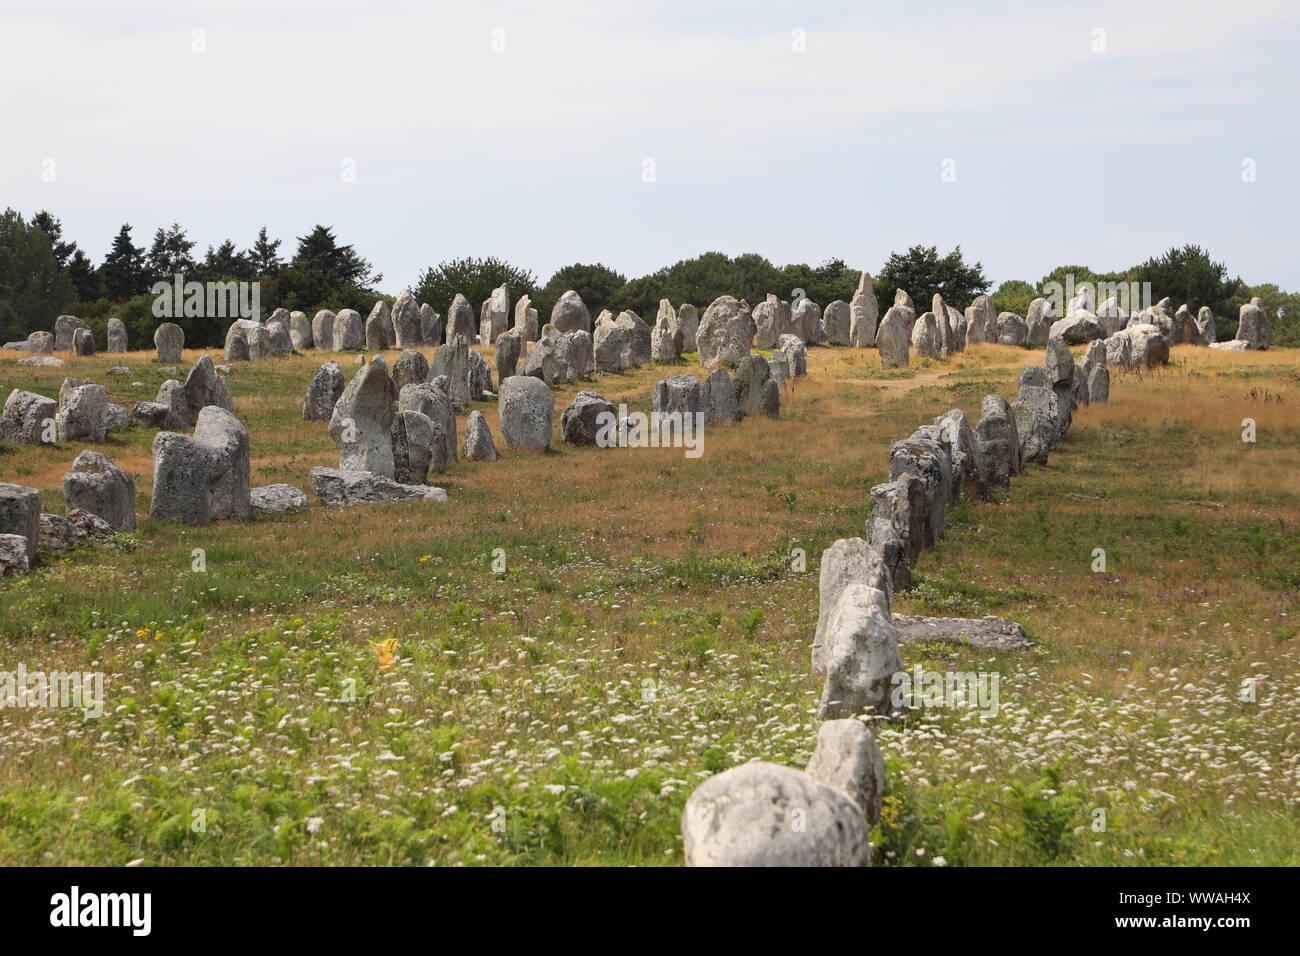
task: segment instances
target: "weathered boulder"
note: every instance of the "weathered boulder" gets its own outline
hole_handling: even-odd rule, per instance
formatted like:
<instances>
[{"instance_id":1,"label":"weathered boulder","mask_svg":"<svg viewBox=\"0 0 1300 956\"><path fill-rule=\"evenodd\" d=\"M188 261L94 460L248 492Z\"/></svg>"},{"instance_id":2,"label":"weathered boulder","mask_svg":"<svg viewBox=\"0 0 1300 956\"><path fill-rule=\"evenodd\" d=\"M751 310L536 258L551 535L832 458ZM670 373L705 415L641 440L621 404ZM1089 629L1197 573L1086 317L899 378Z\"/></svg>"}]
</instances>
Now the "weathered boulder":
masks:
<instances>
[{"instance_id":1,"label":"weathered boulder","mask_svg":"<svg viewBox=\"0 0 1300 956\"><path fill-rule=\"evenodd\" d=\"M110 317L107 322L106 331L106 353L124 353L128 351L128 335L126 326L120 318Z\"/></svg>"},{"instance_id":2,"label":"weathered boulder","mask_svg":"<svg viewBox=\"0 0 1300 956\"><path fill-rule=\"evenodd\" d=\"M153 336L156 352L157 361L161 363L180 363L185 340L185 335L183 329L174 323L164 322L157 327Z\"/></svg>"},{"instance_id":3,"label":"weathered boulder","mask_svg":"<svg viewBox=\"0 0 1300 956\"><path fill-rule=\"evenodd\" d=\"M1168 340L1157 327L1148 323L1132 324L1105 340L1107 352L1107 364L1138 368L1150 368L1169 363L1169 347Z\"/></svg>"},{"instance_id":4,"label":"weathered boulder","mask_svg":"<svg viewBox=\"0 0 1300 956\"><path fill-rule=\"evenodd\" d=\"M656 384L652 398L652 408L654 412L666 415L676 413L687 415L703 414L705 410L702 385L694 376L682 374L661 380Z\"/></svg>"},{"instance_id":5,"label":"weathered boulder","mask_svg":"<svg viewBox=\"0 0 1300 956\"><path fill-rule=\"evenodd\" d=\"M494 345L497 337L507 329L510 318L508 287L503 284L492 291L488 299L483 302L480 315L480 345Z\"/></svg>"},{"instance_id":6,"label":"weathered boulder","mask_svg":"<svg viewBox=\"0 0 1300 956\"><path fill-rule=\"evenodd\" d=\"M412 348L404 348L394 363L392 375L394 387L399 393L406 384L417 384L424 383L428 379L430 368L429 362L419 350Z\"/></svg>"},{"instance_id":7,"label":"weathered boulder","mask_svg":"<svg viewBox=\"0 0 1300 956\"><path fill-rule=\"evenodd\" d=\"M270 331L264 326L253 324L242 327L248 343L249 357L251 361L257 361L267 358L274 354L272 344Z\"/></svg>"},{"instance_id":8,"label":"weathered boulder","mask_svg":"<svg viewBox=\"0 0 1300 956\"><path fill-rule=\"evenodd\" d=\"M495 362L498 381L514 375L525 344L522 331L517 327L512 327L498 337L496 343Z\"/></svg>"},{"instance_id":9,"label":"weathered boulder","mask_svg":"<svg viewBox=\"0 0 1300 956\"><path fill-rule=\"evenodd\" d=\"M1073 314L1054 322L1049 329L1048 340L1059 339L1070 345L1077 345L1104 338L1106 334L1102 326L1091 312L1076 310Z\"/></svg>"},{"instance_id":10,"label":"weathered boulder","mask_svg":"<svg viewBox=\"0 0 1300 956\"><path fill-rule=\"evenodd\" d=\"M923 531L924 547L931 548L943 537L946 519L946 508L954 488L952 463L949 453L937 437L915 434L894 444L890 448L889 477L891 481L905 474L913 475L922 480L925 487L926 516Z\"/></svg>"},{"instance_id":11,"label":"weathered boulder","mask_svg":"<svg viewBox=\"0 0 1300 956\"><path fill-rule=\"evenodd\" d=\"M561 416L564 441L569 444L583 446L591 446L597 444L597 437L604 426L606 430L616 414L614 405L598 394L590 391L580 391L565 409Z\"/></svg>"},{"instance_id":12,"label":"weathered boulder","mask_svg":"<svg viewBox=\"0 0 1300 956\"><path fill-rule=\"evenodd\" d=\"M251 515L249 445L247 429L230 411L212 406L201 410L192 436L164 431L155 435L153 444L154 476L150 518L172 520L192 524L206 524L214 520L247 520Z\"/></svg>"},{"instance_id":13,"label":"weathered boulder","mask_svg":"<svg viewBox=\"0 0 1300 956\"><path fill-rule=\"evenodd\" d=\"M568 289L557 301L552 311L550 323L557 331L566 333L581 330L592 333L592 323L588 309L577 292Z\"/></svg>"},{"instance_id":14,"label":"weathered boulder","mask_svg":"<svg viewBox=\"0 0 1300 956\"><path fill-rule=\"evenodd\" d=\"M284 515L308 510L308 500L306 494L296 487L285 483L277 483L266 486L250 488L250 506L254 515Z\"/></svg>"},{"instance_id":15,"label":"weathered boulder","mask_svg":"<svg viewBox=\"0 0 1300 956\"><path fill-rule=\"evenodd\" d=\"M1088 370L1087 385L1088 395L1090 402L1107 402L1109 395L1109 372L1105 362L1093 366Z\"/></svg>"},{"instance_id":16,"label":"weathered boulder","mask_svg":"<svg viewBox=\"0 0 1300 956\"><path fill-rule=\"evenodd\" d=\"M330 361L323 365L314 375L307 390L302 407L303 420L314 421L329 421L345 386L344 377L340 367L336 362Z\"/></svg>"},{"instance_id":17,"label":"weathered boulder","mask_svg":"<svg viewBox=\"0 0 1300 956\"><path fill-rule=\"evenodd\" d=\"M1074 370L1074 359L1069 349L1063 340L1057 337L1049 337L1045 352L1045 360L1044 369L1046 373L1048 384L1053 387L1071 382Z\"/></svg>"},{"instance_id":18,"label":"weathered boulder","mask_svg":"<svg viewBox=\"0 0 1300 956\"><path fill-rule=\"evenodd\" d=\"M531 347L518 374L537 378L548 386L568 381L571 377L568 362L568 337L549 324L542 327L540 338Z\"/></svg>"},{"instance_id":19,"label":"weathered boulder","mask_svg":"<svg viewBox=\"0 0 1300 956\"><path fill-rule=\"evenodd\" d=\"M829 644L828 633L831 618L842 592L852 583L864 583L881 590L887 598L892 599L893 581L880 553L862 537L837 540L823 552L819 572L819 613L812 650L812 675L823 678L826 673Z\"/></svg>"},{"instance_id":20,"label":"weathered boulder","mask_svg":"<svg viewBox=\"0 0 1300 956\"><path fill-rule=\"evenodd\" d=\"M0 419L0 443L23 444L38 444L47 438L51 441L56 440L58 403L54 400L33 392L14 388L6 400Z\"/></svg>"},{"instance_id":21,"label":"weathered boulder","mask_svg":"<svg viewBox=\"0 0 1300 956\"><path fill-rule=\"evenodd\" d=\"M359 350L365 348L366 340L363 319L355 309L342 309L334 316L332 327L333 351L344 351Z\"/></svg>"},{"instance_id":22,"label":"weathered boulder","mask_svg":"<svg viewBox=\"0 0 1300 956\"><path fill-rule=\"evenodd\" d=\"M852 799L863 813L869 830L879 821L883 802L885 778L885 765L883 757L871 731L860 721L853 718L824 721L819 729L814 752L805 770L809 776L844 793Z\"/></svg>"},{"instance_id":23,"label":"weathered boulder","mask_svg":"<svg viewBox=\"0 0 1300 956\"><path fill-rule=\"evenodd\" d=\"M29 572L32 560L28 553L27 548L28 538L22 535L7 533L0 533L0 577L12 574Z\"/></svg>"},{"instance_id":24,"label":"weathered boulder","mask_svg":"<svg viewBox=\"0 0 1300 956\"><path fill-rule=\"evenodd\" d=\"M348 384L334 408L329 423L329 435L340 447L340 471L372 472L390 477L395 473L391 436L397 393L382 357L376 357L371 364L362 367Z\"/></svg>"},{"instance_id":25,"label":"weathered boulder","mask_svg":"<svg viewBox=\"0 0 1300 956\"><path fill-rule=\"evenodd\" d=\"M492 436L485 417L479 410L469 412L466 422L466 431L464 447L464 455L467 460L476 461L496 461L498 456Z\"/></svg>"},{"instance_id":26,"label":"weathered boulder","mask_svg":"<svg viewBox=\"0 0 1300 956\"><path fill-rule=\"evenodd\" d=\"M14 562L16 558L25 557L27 564L17 569L25 571L36 558L40 528L40 516L42 512L42 493L37 489L10 483L0 483L0 536L14 535L23 538L22 552L15 556L15 542L7 542L7 558L0 559L0 563Z\"/></svg>"},{"instance_id":27,"label":"weathered boulder","mask_svg":"<svg viewBox=\"0 0 1300 956\"><path fill-rule=\"evenodd\" d=\"M893 676L903 670L896 634L890 615L889 598L884 592L865 583L853 581L842 590L828 621L825 636L825 681L818 711L819 719L854 718L861 715L890 716L897 709L892 701Z\"/></svg>"},{"instance_id":28,"label":"weathered boulder","mask_svg":"<svg viewBox=\"0 0 1300 956\"><path fill-rule=\"evenodd\" d=\"M990 394L985 396L981 405L981 418L974 428L984 445L984 458L990 483L994 485L1009 486L1011 477L1022 472L1021 447L1015 417L1010 404L1002 396Z\"/></svg>"},{"instance_id":29,"label":"weathered boulder","mask_svg":"<svg viewBox=\"0 0 1300 956\"><path fill-rule=\"evenodd\" d=\"M735 422L741 418L734 385L725 368L718 367L712 372L702 385L702 401L706 424L721 422Z\"/></svg>"},{"instance_id":30,"label":"weathered boulder","mask_svg":"<svg viewBox=\"0 0 1300 956\"><path fill-rule=\"evenodd\" d=\"M250 361L252 357L247 332L237 321L230 326L225 338L223 356L225 362Z\"/></svg>"},{"instance_id":31,"label":"weathered boulder","mask_svg":"<svg viewBox=\"0 0 1300 956\"><path fill-rule=\"evenodd\" d=\"M825 340L831 345L847 346L851 344L851 311L849 303L839 300L835 300L828 304L822 315L822 326Z\"/></svg>"},{"instance_id":32,"label":"weathered boulder","mask_svg":"<svg viewBox=\"0 0 1300 956\"><path fill-rule=\"evenodd\" d=\"M864 867L870 860L869 827L859 805L843 791L794 768L767 763L747 763L709 778L697 787L688 800L681 819L686 866L805 867Z\"/></svg>"},{"instance_id":33,"label":"weathered boulder","mask_svg":"<svg viewBox=\"0 0 1300 956\"><path fill-rule=\"evenodd\" d=\"M630 356L632 344L632 330L629 324L620 325L604 314L597 323L593 339L593 360L597 371L605 373L615 373L623 371L630 367Z\"/></svg>"},{"instance_id":34,"label":"weathered boulder","mask_svg":"<svg viewBox=\"0 0 1300 956\"><path fill-rule=\"evenodd\" d=\"M700 364L707 368L723 365L733 365L750 352L751 329L753 320L747 308L732 296L724 295L715 299L706 310L697 331L697 344Z\"/></svg>"},{"instance_id":35,"label":"weathered boulder","mask_svg":"<svg viewBox=\"0 0 1300 956\"><path fill-rule=\"evenodd\" d=\"M503 436L510 447L542 452L550 448L555 399L544 381L529 375L516 375L501 382L498 404L500 426Z\"/></svg>"},{"instance_id":36,"label":"weathered boulder","mask_svg":"<svg viewBox=\"0 0 1300 956\"><path fill-rule=\"evenodd\" d=\"M952 328L948 313L948 307L939 293L935 293L932 297L932 307L930 311L934 319L935 341L938 357L947 358L954 351L952 339ZM916 349L914 337L912 348Z\"/></svg>"},{"instance_id":37,"label":"weathered boulder","mask_svg":"<svg viewBox=\"0 0 1300 956\"><path fill-rule=\"evenodd\" d=\"M857 578L888 594L909 588L912 582L910 569L925 546L925 535L929 512L926 482L915 475L904 473L889 481L871 487L872 509L866 528L871 561L862 566L871 573L859 574ZM838 594L837 589L829 601L824 593L819 622L828 618ZM877 568L885 573L877 580ZM823 555L823 568L827 560Z\"/></svg>"},{"instance_id":38,"label":"weathered boulder","mask_svg":"<svg viewBox=\"0 0 1300 956\"><path fill-rule=\"evenodd\" d=\"M349 506L375 503L420 501L446 503L448 499L445 489L421 485L407 485L397 482L390 477L370 472L348 472L318 466L310 469L309 478L313 492L322 503L328 506Z\"/></svg>"},{"instance_id":39,"label":"weathered boulder","mask_svg":"<svg viewBox=\"0 0 1300 956\"><path fill-rule=\"evenodd\" d=\"M871 276L864 271L860 277L858 285L850 303L850 345L861 348L875 346L879 314L879 305L875 295Z\"/></svg>"},{"instance_id":40,"label":"weathered boulder","mask_svg":"<svg viewBox=\"0 0 1300 956\"><path fill-rule=\"evenodd\" d=\"M334 312L323 308L315 314L311 322L312 338L315 347L319 349L334 350L334 333L333 328L336 317Z\"/></svg>"},{"instance_id":41,"label":"weathered boulder","mask_svg":"<svg viewBox=\"0 0 1300 956\"><path fill-rule=\"evenodd\" d=\"M288 329L293 351L303 351L313 347L314 342L312 324L303 311L294 310L289 314Z\"/></svg>"},{"instance_id":42,"label":"weathered boulder","mask_svg":"<svg viewBox=\"0 0 1300 956\"><path fill-rule=\"evenodd\" d=\"M774 418L780 415L780 393L778 384L771 375L767 360L760 354L755 353L744 356L737 365L734 381L735 399L741 415L764 415Z\"/></svg>"},{"instance_id":43,"label":"weathered boulder","mask_svg":"<svg viewBox=\"0 0 1300 956\"><path fill-rule=\"evenodd\" d=\"M697 335L700 319L699 310L691 304L682 304L677 310L677 321L683 336L683 353L698 351Z\"/></svg>"},{"instance_id":44,"label":"weathered boulder","mask_svg":"<svg viewBox=\"0 0 1300 956\"><path fill-rule=\"evenodd\" d=\"M1212 310L1207 306L1202 306L1199 311L1195 320L1200 344L1209 345L1215 343L1217 339L1216 321Z\"/></svg>"},{"instance_id":45,"label":"weathered boulder","mask_svg":"<svg viewBox=\"0 0 1300 956\"><path fill-rule=\"evenodd\" d=\"M275 321L268 321L265 327L266 337L266 355L277 355L292 354L294 347L288 324L288 314L282 308L276 311L285 314L277 317Z\"/></svg>"},{"instance_id":46,"label":"weathered boulder","mask_svg":"<svg viewBox=\"0 0 1300 956\"><path fill-rule=\"evenodd\" d=\"M445 333L448 344L457 334L464 337L467 345L477 341L477 331L472 307L463 294L457 293L449 307L447 316Z\"/></svg>"},{"instance_id":47,"label":"weathered boulder","mask_svg":"<svg viewBox=\"0 0 1300 956\"><path fill-rule=\"evenodd\" d=\"M565 333L566 345L566 362L569 379L585 378L595 371L594 352L592 338L590 334L582 330Z\"/></svg>"},{"instance_id":48,"label":"weathered boulder","mask_svg":"<svg viewBox=\"0 0 1300 956\"><path fill-rule=\"evenodd\" d=\"M889 309L881 321L876 334L876 344L883 368L907 367L909 363L909 354L911 333L906 315L903 310L895 306Z\"/></svg>"},{"instance_id":49,"label":"weathered boulder","mask_svg":"<svg viewBox=\"0 0 1300 956\"><path fill-rule=\"evenodd\" d=\"M807 375L807 346L795 334L783 334L778 339L776 352L780 353L784 356L790 372L790 377L802 377Z\"/></svg>"},{"instance_id":50,"label":"weathered boulder","mask_svg":"<svg viewBox=\"0 0 1300 956\"><path fill-rule=\"evenodd\" d=\"M763 302L759 303L752 311L752 318L756 329L753 344L754 348L767 349L774 347L782 327L790 327L790 306L772 294L768 294Z\"/></svg>"},{"instance_id":51,"label":"weathered boulder","mask_svg":"<svg viewBox=\"0 0 1300 956\"><path fill-rule=\"evenodd\" d=\"M972 344L997 343L997 314L988 295L982 294L975 298L965 311L967 330L967 343Z\"/></svg>"},{"instance_id":52,"label":"weathered boulder","mask_svg":"<svg viewBox=\"0 0 1300 956\"><path fill-rule=\"evenodd\" d=\"M1059 425L1062 416L1056 392L1050 387L1031 385L1022 385L1016 402L1012 406L1021 448L1021 458L1024 463L1034 462L1047 465L1048 454L1057 441Z\"/></svg>"},{"instance_id":53,"label":"weathered boulder","mask_svg":"<svg viewBox=\"0 0 1300 956\"><path fill-rule=\"evenodd\" d=\"M27 351L36 355L50 355L54 350L55 338L48 331L33 331L27 337Z\"/></svg>"},{"instance_id":54,"label":"weathered boulder","mask_svg":"<svg viewBox=\"0 0 1300 956\"><path fill-rule=\"evenodd\" d=\"M805 297L798 300L794 305L792 310L791 325L793 333L806 345L812 345L824 343L825 339L822 323L822 316L820 307L810 299Z\"/></svg>"},{"instance_id":55,"label":"weathered boulder","mask_svg":"<svg viewBox=\"0 0 1300 956\"><path fill-rule=\"evenodd\" d=\"M540 332L539 315L537 309L532 305L530 296L525 295L516 302L514 313L514 323L512 327L518 331L522 343L527 343L536 341Z\"/></svg>"}]
</instances>

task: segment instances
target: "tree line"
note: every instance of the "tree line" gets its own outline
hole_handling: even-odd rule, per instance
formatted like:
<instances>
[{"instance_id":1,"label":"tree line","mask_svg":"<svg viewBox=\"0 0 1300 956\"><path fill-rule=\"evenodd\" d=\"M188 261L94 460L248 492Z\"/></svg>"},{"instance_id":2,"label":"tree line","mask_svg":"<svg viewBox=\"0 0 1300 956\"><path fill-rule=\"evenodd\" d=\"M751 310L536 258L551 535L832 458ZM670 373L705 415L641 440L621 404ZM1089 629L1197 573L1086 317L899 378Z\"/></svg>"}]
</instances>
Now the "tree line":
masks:
<instances>
[{"instance_id":1,"label":"tree line","mask_svg":"<svg viewBox=\"0 0 1300 956\"><path fill-rule=\"evenodd\" d=\"M35 329L51 329L57 314L77 314L100 334L110 315L126 322L133 344L148 343L159 320L153 313L154 285L182 274L186 281L259 282L263 314L276 307L307 312L353 308L365 315L377 299L393 299L378 289L384 278L353 246L339 241L331 227L318 224L298 239L291 255L262 227L246 249L229 239L200 254L179 223L157 229L147 247L136 243L131 225L123 224L102 262L95 264L75 242L64 237L61 221L45 210L27 219L11 208L0 215L0 341L20 339ZM707 252L632 279L601 263L564 265L543 284L531 271L494 257L451 259L422 270L411 290L417 301L430 303L443 314L457 292L465 295L474 309L504 282L515 299L526 293L545 320L559 297L570 288L578 292L592 312L631 310L653 323L660 299L706 307L718 295L729 294L755 305L771 292L789 301L801 293L821 305L853 298L863 267L835 258L821 263L776 265L762 255ZM933 246L916 246L891 254L877 270L869 269L882 313L892 304L895 288L907 291L919 308L926 309L937 292L953 307L964 308L978 295L990 293L995 309L1025 315L1031 302L1049 282L1149 283L1155 297L1169 296L1175 304L1210 305L1219 321L1219 338L1232 337L1239 306L1257 294L1275 317L1275 344L1300 346L1300 296L1271 285L1249 286L1197 245L1186 245L1119 272L1099 272L1082 265L1058 266L1035 283L1013 278L993 288L980 262L968 262L959 246L943 255ZM229 317L174 317L194 346L219 346L223 341Z\"/></svg>"}]
</instances>

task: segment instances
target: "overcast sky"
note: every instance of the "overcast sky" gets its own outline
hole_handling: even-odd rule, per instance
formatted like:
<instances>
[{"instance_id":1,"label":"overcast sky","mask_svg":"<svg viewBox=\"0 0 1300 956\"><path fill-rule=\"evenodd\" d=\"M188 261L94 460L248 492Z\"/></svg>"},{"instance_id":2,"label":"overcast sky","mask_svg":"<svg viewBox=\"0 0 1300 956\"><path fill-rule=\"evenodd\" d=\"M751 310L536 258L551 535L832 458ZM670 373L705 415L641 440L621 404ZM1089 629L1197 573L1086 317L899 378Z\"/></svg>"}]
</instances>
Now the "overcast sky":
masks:
<instances>
[{"instance_id":1,"label":"overcast sky","mask_svg":"<svg viewBox=\"0 0 1300 956\"><path fill-rule=\"evenodd\" d=\"M383 290L396 293L427 266L452 257L497 255L532 270L542 280L567 263L600 261L632 277L708 250L763 253L778 264L839 258L874 272L891 252L915 244L962 247L992 278L1037 280L1058 264L1117 270L1182 243L1199 243L1249 282L1300 288L1297 228L1300 206L1300 4L1287 2L1016 3L656 2L367 3L294 0L24 3L5 2L0 18L0 202L28 214L48 207L97 261L123 221L145 245L158 225L179 220L202 247L229 237L246 248L264 223L288 252L315 222L329 224L385 275Z\"/></svg>"}]
</instances>

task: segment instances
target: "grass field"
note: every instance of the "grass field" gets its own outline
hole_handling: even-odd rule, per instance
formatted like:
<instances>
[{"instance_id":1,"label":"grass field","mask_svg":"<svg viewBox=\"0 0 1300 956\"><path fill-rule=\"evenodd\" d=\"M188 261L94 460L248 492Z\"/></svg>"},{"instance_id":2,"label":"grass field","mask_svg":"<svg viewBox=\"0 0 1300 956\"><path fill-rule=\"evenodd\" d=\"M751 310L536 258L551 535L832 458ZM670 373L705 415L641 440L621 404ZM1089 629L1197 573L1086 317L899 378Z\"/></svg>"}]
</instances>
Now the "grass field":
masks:
<instances>
[{"instance_id":1,"label":"grass field","mask_svg":"<svg viewBox=\"0 0 1300 956\"><path fill-rule=\"evenodd\" d=\"M836 538L863 534L872 485L886 479L888 445L950 407L973 416L989 391L1012 398L1019 367L1040 362L1040 353L981 345L944 362L885 372L873 350L811 349L809 376L783 397L782 417L710 429L700 460L673 449L573 449L558 442L545 457L504 448L493 404L481 404L503 457L495 463L458 462L440 481L451 503L375 506L196 528L141 519L139 530L0 581L0 671L76 669L106 674L107 713L93 720L72 709L0 709L0 864L680 864L680 809L701 778L752 758L802 765L814 740L819 683L809 674L820 553ZM1032 466L993 502L967 501L951 512L948 537L917 565L919 584L895 602L897 612L1016 618L1036 643L1030 652L988 652L950 644L905 645L904 663L1001 674L999 713L927 709L877 730L890 770L875 856L886 865L1095 864L1297 864L1300 851L1300 352L1232 353L1175 347L1170 368L1146 375L1113 373L1110 404L1083 408L1047 467ZM306 489L308 468L338 462L324 424L301 421L301 399L321 353L239 365L230 377L237 413L250 429L254 485L285 481ZM151 398L165 376L147 353L70 360L65 369L21 368L0 352L0 386L56 395L64 374L97 380L122 404ZM63 513L60 479L82 445L0 447L0 479L41 488L47 512ZM646 411L653 382L680 369L645 369L556 389L557 413L584 387ZM147 514L153 433L131 427L98 447L134 476ZM1245 417L1257 422L1257 442L1240 440ZM193 548L206 551L206 572L191 571ZM792 569L794 549L807 551L807 571ZM1094 548L1106 550L1106 572L1094 572ZM499 547L508 571L491 569Z\"/></svg>"}]
</instances>

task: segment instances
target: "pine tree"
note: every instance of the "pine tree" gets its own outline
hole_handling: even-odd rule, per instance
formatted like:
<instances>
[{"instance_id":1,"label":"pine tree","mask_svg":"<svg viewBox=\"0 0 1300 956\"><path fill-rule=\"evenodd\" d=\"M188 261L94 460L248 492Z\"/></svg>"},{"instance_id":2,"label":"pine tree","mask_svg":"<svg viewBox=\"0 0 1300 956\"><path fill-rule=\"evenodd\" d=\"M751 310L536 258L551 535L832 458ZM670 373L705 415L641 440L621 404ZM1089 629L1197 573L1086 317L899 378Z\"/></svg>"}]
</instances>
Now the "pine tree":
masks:
<instances>
[{"instance_id":1,"label":"pine tree","mask_svg":"<svg viewBox=\"0 0 1300 956\"><path fill-rule=\"evenodd\" d=\"M195 270L195 262L190 252L196 244L187 238L185 230L174 222L170 228L159 227L155 234L146 262L147 271L151 282L170 281L177 274L188 274Z\"/></svg>"},{"instance_id":2,"label":"pine tree","mask_svg":"<svg viewBox=\"0 0 1300 956\"><path fill-rule=\"evenodd\" d=\"M144 250L135 246L131 238L131 226L125 223L119 231L108 254L99 269L104 295L116 301L123 301L135 295L147 292L150 285L145 265Z\"/></svg>"},{"instance_id":3,"label":"pine tree","mask_svg":"<svg viewBox=\"0 0 1300 956\"><path fill-rule=\"evenodd\" d=\"M269 239L267 227L263 226L259 231L257 239L247 255L252 267L254 278L268 277L276 275L283 268L284 263L278 252L281 243L279 239L273 240Z\"/></svg>"},{"instance_id":4,"label":"pine tree","mask_svg":"<svg viewBox=\"0 0 1300 956\"><path fill-rule=\"evenodd\" d=\"M354 286L363 290L369 290L382 281L382 274L371 274L372 266L370 262L360 257L351 245L339 245L331 229L318 224L306 237L299 237L298 250L292 262L294 268L324 273L333 277L344 284Z\"/></svg>"}]
</instances>

